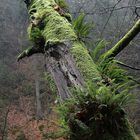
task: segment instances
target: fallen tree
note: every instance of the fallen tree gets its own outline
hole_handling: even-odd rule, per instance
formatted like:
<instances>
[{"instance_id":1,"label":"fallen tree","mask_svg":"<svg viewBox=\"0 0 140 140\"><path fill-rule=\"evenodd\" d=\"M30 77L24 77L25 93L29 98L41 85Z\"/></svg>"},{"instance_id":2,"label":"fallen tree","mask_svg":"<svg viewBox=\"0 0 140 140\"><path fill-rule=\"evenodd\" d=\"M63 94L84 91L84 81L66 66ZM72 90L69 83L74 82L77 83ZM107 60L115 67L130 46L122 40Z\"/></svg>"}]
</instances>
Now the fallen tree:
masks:
<instances>
[{"instance_id":1,"label":"fallen tree","mask_svg":"<svg viewBox=\"0 0 140 140\"><path fill-rule=\"evenodd\" d=\"M19 55L18 60L19 60L25 57L28 57L36 53L43 53L46 57L46 62L47 68L53 78L58 90L59 102L63 105L61 106L62 112L62 117L63 123L65 123L69 130L67 134L70 140L76 140L126 140L138 140L138 139L131 125L123 108L123 105L129 100L129 96L123 92L119 91L122 86L121 91L127 85L123 86L126 81L130 81L124 71L122 71L115 77L109 73L110 74L106 73L109 71L110 67L117 70L121 70L115 64L114 58L123 48L127 46L132 39L136 36L140 30L140 19L137 23L127 35L127 37L125 37L110 50L104 54L102 58L98 64L94 62L87 49L86 48L84 43L80 41L72 26L71 21L71 17L69 13L67 13L66 4L61 0L33 0L31 2L26 0L26 2L30 17L30 24L28 30L29 37L33 44L33 46L24 51Z\"/></svg>"}]
</instances>

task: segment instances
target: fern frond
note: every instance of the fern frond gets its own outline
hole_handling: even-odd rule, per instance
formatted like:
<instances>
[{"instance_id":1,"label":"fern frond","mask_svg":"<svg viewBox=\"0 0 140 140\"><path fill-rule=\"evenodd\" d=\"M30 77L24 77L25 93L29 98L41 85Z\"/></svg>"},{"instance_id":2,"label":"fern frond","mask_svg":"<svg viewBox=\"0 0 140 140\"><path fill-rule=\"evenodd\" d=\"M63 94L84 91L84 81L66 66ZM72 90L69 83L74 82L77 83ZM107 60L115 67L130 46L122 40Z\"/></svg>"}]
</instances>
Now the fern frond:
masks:
<instances>
[{"instance_id":1,"label":"fern frond","mask_svg":"<svg viewBox=\"0 0 140 140\"><path fill-rule=\"evenodd\" d=\"M86 15L82 14L78 16L78 18L74 20L72 24L75 31L78 37L79 41L81 41L85 42L86 38L88 38L89 33L90 35L90 31L92 27L93 26L89 23L86 23L85 20L85 16Z\"/></svg>"},{"instance_id":2,"label":"fern frond","mask_svg":"<svg viewBox=\"0 0 140 140\"><path fill-rule=\"evenodd\" d=\"M97 65L99 65L99 69L102 75L104 75L110 78L110 79L114 79L114 83L127 83L125 82L130 81L128 77L127 72L125 69L123 69L117 65L117 61L113 58L109 58L111 59L107 59L102 61Z\"/></svg>"},{"instance_id":3,"label":"fern frond","mask_svg":"<svg viewBox=\"0 0 140 140\"><path fill-rule=\"evenodd\" d=\"M95 60L95 61L99 59L100 54L103 48L104 49L107 45L109 43L104 40L100 40L102 41L99 41L94 49L91 53L93 60Z\"/></svg>"},{"instance_id":4,"label":"fern frond","mask_svg":"<svg viewBox=\"0 0 140 140\"><path fill-rule=\"evenodd\" d=\"M124 89L122 89L119 85L115 87L120 91L119 94L115 94L117 93L109 87L103 85L99 87L96 86L96 85L90 84L89 83L89 87L81 91L82 90L76 90L73 94L74 97L70 99L65 104L60 107L61 108L60 113L64 117L60 117L64 119L62 120L63 124L70 127L69 132L70 130L69 135L71 132L71 125L73 125L76 123L72 122L71 121L71 115L76 121L77 119L80 123L84 124L87 129L94 131L94 125L89 125L90 123L95 124L98 119L102 120L105 124L101 126L103 130L104 129L108 129L113 127L115 127L116 132L120 131L122 131L116 127L119 126L123 126L121 125L123 124L118 121L121 120L125 118L125 112L124 107L126 107L131 104L129 103L134 103L135 99L133 95L128 92L128 90ZM106 128L107 123L108 127ZM73 123L75 123L74 124L70 124ZM93 85L92 87L90 86Z\"/></svg>"}]
</instances>

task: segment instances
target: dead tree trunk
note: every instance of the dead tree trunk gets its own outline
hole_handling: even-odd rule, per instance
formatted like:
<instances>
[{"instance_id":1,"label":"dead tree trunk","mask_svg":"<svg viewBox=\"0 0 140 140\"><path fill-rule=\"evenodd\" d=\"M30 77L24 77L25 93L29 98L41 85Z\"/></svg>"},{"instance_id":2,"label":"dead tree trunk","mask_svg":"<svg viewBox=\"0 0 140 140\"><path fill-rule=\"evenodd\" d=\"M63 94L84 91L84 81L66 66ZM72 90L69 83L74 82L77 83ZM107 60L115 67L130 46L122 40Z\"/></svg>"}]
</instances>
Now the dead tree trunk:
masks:
<instances>
[{"instance_id":1,"label":"dead tree trunk","mask_svg":"<svg viewBox=\"0 0 140 140\"><path fill-rule=\"evenodd\" d=\"M69 89L73 87L78 87L83 89L87 82L92 82L96 84L101 82L103 86L102 80L102 76L98 70L98 66L94 63L83 43L79 42L77 37L70 22L70 15L64 11L62 7L55 2L55 0L32 0L31 3L28 3L28 9L30 17L30 25L28 31L30 39L33 43L33 47L26 50L18 57L18 61L26 56L30 56L35 53L43 53L46 55L48 72L50 72L56 84L61 104L67 98L71 98L73 95ZM70 137L70 139L75 140L89 140L93 139L98 140L100 139L105 140L138 140L130 124L125 115L123 115L123 121L121 121L121 130L118 136L113 135L108 131L104 132L100 132L100 129L98 127L99 124L93 124L90 126L80 120L72 121L72 125L69 126L75 134ZM100 137L95 137L95 132L97 131L102 134L98 136ZM90 131L90 127L95 128L95 131ZM133 39L132 35L129 39ZM124 47L120 47L119 51ZM114 131L118 129L116 126ZM125 43L126 46L129 43ZM77 127L71 127L75 125ZM97 88L100 86L98 84ZM128 40L125 42L129 42Z\"/></svg>"}]
</instances>

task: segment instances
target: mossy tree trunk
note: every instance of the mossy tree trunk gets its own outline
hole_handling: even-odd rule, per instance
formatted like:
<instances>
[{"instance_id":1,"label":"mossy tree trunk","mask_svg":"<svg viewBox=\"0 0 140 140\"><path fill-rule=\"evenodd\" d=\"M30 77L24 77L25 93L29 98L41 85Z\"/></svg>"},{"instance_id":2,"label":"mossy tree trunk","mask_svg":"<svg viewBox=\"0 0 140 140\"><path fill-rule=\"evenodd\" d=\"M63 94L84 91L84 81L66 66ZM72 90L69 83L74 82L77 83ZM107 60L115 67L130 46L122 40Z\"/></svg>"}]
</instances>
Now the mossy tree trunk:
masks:
<instances>
[{"instance_id":1,"label":"mossy tree trunk","mask_svg":"<svg viewBox=\"0 0 140 140\"><path fill-rule=\"evenodd\" d=\"M31 3L28 3L28 9L30 17L30 25L28 31L30 39L33 43L33 47L26 50L18 57L18 61L19 60L27 56L31 56L35 53L44 53L46 57L46 62L48 70L51 74L54 80L58 90L58 94L60 98L61 104L66 98L70 98L73 96L70 89L74 87L84 88L87 82L91 81L96 84L102 82L102 76L98 70L98 66L94 62L90 56L84 44L79 41L76 35L70 22L71 16L63 10L63 8L58 5L54 0L32 0ZM94 134L97 129L98 130L98 124L91 124L95 126L95 131L91 132L90 131L88 126L79 120L74 121L72 122L76 124L77 128L71 127L73 133L75 130L75 135L71 135L70 139L75 140L100 140L98 139L107 140L137 140L137 138L132 127L124 116L124 121L121 122L123 127L122 132L119 133L119 136L112 136L109 131L100 135L100 137L95 137Z\"/></svg>"}]
</instances>

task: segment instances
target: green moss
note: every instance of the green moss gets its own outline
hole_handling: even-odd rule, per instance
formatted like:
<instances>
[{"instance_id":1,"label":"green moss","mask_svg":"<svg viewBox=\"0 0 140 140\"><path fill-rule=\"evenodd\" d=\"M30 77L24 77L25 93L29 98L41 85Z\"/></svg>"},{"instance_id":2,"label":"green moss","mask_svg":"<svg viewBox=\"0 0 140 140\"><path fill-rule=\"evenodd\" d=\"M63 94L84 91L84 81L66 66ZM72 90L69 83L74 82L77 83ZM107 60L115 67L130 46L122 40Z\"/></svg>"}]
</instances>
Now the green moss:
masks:
<instances>
[{"instance_id":1,"label":"green moss","mask_svg":"<svg viewBox=\"0 0 140 140\"><path fill-rule=\"evenodd\" d=\"M39 41L41 41L39 40L43 37L40 29L36 27L33 27L31 24L28 28L29 39L33 42L36 43Z\"/></svg>"},{"instance_id":2,"label":"green moss","mask_svg":"<svg viewBox=\"0 0 140 140\"><path fill-rule=\"evenodd\" d=\"M134 131L134 129L126 117L125 121L124 130L121 135L119 139L120 140L139 140L139 139L136 135Z\"/></svg>"},{"instance_id":3,"label":"green moss","mask_svg":"<svg viewBox=\"0 0 140 140\"><path fill-rule=\"evenodd\" d=\"M123 128L122 132L117 135L119 136L115 137L111 137L113 136L108 133L104 134L103 139L101 140L139 140L139 139L136 135L133 128L132 127L129 121L125 118L125 119L124 123L126 124L122 124Z\"/></svg>"},{"instance_id":4,"label":"green moss","mask_svg":"<svg viewBox=\"0 0 140 140\"><path fill-rule=\"evenodd\" d=\"M46 24L45 28L43 32L43 36L45 37L46 43L47 44L49 42L60 42L62 43L68 41L76 40L77 37L76 37L75 33L72 28L72 26L65 17L60 16L56 11L52 11L46 18L45 20L45 24ZM51 8L50 11L52 10Z\"/></svg>"},{"instance_id":5,"label":"green moss","mask_svg":"<svg viewBox=\"0 0 140 140\"><path fill-rule=\"evenodd\" d=\"M55 0L55 1L61 8L66 9L68 8L68 6L65 0Z\"/></svg>"},{"instance_id":6,"label":"green moss","mask_svg":"<svg viewBox=\"0 0 140 140\"><path fill-rule=\"evenodd\" d=\"M99 71L97 69L97 65L94 63L87 50L80 42L75 42L73 45L72 49L71 47L71 52L76 62L76 64L79 69L79 70L83 76L86 81L86 82L91 81L97 81L101 80L101 77Z\"/></svg>"},{"instance_id":7,"label":"green moss","mask_svg":"<svg viewBox=\"0 0 140 140\"><path fill-rule=\"evenodd\" d=\"M70 22L72 22L72 16L68 13L66 13L62 16L64 17Z\"/></svg>"},{"instance_id":8,"label":"green moss","mask_svg":"<svg viewBox=\"0 0 140 140\"><path fill-rule=\"evenodd\" d=\"M56 11L55 11L53 7L56 3L55 4L54 0L48 0L47 2L43 0L34 0L34 1L30 9L29 8L30 17L34 17L35 19L35 23L37 23L41 20L43 20L45 27L44 26L43 30L39 30L39 27L37 26L36 29L30 27L29 30L29 35L30 37L33 41L36 40L35 36L39 37L39 35L41 35L43 36L45 40L45 44L47 45L48 43L51 44L56 44L59 42L63 43L69 41L76 40L77 38L77 37L73 29L72 30L72 25L70 24L66 18L67 17L60 16L60 14ZM35 12L30 12L32 11L37 11ZM68 16L68 14L65 15ZM38 27L38 30L37 28Z\"/></svg>"},{"instance_id":9,"label":"green moss","mask_svg":"<svg viewBox=\"0 0 140 140\"><path fill-rule=\"evenodd\" d=\"M67 131L59 131L57 132L52 132L43 134L43 137L46 139L51 139L49 138L54 139L55 139L63 137L67 137L68 134Z\"/></svg>"}]
</instances>

